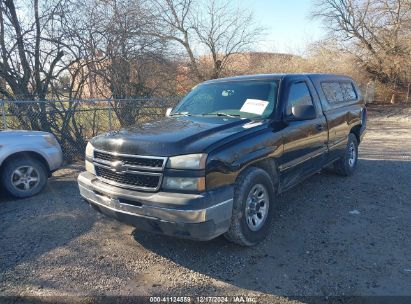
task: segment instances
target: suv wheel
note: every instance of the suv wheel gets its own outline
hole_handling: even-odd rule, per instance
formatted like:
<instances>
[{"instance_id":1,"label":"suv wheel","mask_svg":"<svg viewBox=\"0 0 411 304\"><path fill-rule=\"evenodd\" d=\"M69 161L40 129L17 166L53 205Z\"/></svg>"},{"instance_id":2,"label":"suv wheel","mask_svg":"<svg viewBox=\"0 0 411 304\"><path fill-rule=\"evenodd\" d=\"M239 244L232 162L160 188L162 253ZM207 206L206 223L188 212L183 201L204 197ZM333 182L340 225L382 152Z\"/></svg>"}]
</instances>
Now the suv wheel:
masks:
<instances>
[{"instance_id":1,"label":"suv wheel","mask_svg":"<svg viewBox=\"0 0 411 304\"><path fill-rule=\"evenodd\" d=\"M35 159L27 158L17 158L11 160L6 163L1 177L2 183L6 190L13 196L19 198L24 198L38 194L45 186L47 182L47 170L41 162Z\"/></svg>"},{"instance_id":2,"label":"suv wheel","mask_svg":"<svg viewBox=\"0 0 411 304\"><path fill-rule=\"evenodd\" d=\"M349 176L353 174L356 168L357 163L358 159L358 142L356 137L354 134L350 133L348 139L346 150L343 157L342 157L334 163L334 168L337 174L343 176Z\"/></svg>"},{"instance_id":3,"label":"suv wheel","mask_svg":"<svg viewBox=\"0 0 411 304\"><path fill-rule=\"evenodd\" d=\"M231 226L224 236L229 240L243 246L252 246L263 240L268 234L271 221L275 212L275 194L273 182L267 172L261 169L252 167L245 170L236 180L234 192L233 213L231 221Z\"/></svg>"}]
</instances>

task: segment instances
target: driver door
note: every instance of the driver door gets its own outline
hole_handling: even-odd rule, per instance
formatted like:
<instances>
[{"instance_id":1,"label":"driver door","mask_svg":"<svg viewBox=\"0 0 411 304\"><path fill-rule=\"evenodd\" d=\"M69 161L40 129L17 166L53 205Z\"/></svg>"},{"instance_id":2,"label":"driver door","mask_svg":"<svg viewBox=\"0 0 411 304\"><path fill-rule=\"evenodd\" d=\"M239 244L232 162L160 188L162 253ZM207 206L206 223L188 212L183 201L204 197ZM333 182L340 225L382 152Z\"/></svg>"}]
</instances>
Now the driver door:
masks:
<instances>
[{"instance_id":1,"label":"driver door","mask_svg":"<svg viewBox=\"0 0 411 304\"><path fill-rule=\"evenodd\" d=\"M286 100L283 111L283 120L287 126L283 130L283 135L284 151L279 168L282 188L284 190L293 186L303 179L312 174L321 170L326 160L328 134L326 120L323 114L319 100L314 88L309 80L304 78L294 79L285 85L286 93ZM292 107L297 105L313 105L316 111L316 118L305 120L296 120L293 116L292 111Z\"/></svg>"}]
</instances>

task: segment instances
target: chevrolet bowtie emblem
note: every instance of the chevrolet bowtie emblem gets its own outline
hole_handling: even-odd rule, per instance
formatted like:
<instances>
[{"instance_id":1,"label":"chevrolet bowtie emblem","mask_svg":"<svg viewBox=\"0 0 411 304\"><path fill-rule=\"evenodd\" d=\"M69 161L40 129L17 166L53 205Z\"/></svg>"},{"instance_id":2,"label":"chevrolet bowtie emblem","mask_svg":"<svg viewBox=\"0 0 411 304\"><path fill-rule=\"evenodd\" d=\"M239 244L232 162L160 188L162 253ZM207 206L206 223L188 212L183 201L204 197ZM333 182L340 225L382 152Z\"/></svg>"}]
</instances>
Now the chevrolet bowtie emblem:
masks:
<instances>
[{"instance_id":1,"label":"chevrolet bowtie emblem","mask_svg":"<svg viewBox=\"0 0 411 304\"><path fill-rule=\"evenodd\" d=\"M121 161L115 161L110 164L111 170L117 173L121 173L126 171L127 169L128 168L124 166L126 165Z\"/></svg>"}]
</instances>

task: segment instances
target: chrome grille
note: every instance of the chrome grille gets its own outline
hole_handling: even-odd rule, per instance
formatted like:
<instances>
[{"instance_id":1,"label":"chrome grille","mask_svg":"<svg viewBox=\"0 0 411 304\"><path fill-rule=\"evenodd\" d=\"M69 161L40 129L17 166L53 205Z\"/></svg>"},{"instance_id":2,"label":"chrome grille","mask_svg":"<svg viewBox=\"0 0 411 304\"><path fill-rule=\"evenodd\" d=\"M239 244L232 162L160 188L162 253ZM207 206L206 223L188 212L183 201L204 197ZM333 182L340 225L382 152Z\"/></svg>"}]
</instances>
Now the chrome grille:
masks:
<instances>
[{"instance_id":1,"label":"chrome grille","mask_svg":"<svg viewBox=\"0 0 411 304\"><path fill-rule=\"evenodd\" d=\"M98 151L94 151L94 158L111 162L120 160L124 162L124 164L141 167L144 168L157 168L161 169L163 166L163 159L156 158L152 158L133 156L129 156L110 154Z\"/></svg>"},{"instance_id":2,"label":"chrome grille","mask_svg":"<svg viewBox=\"0 0 411 304\"><path fill-rule=\"evenodd\" d=\"M161 185L163 174L162 172L166 163L167 158L163 157L146 156L123 154L98 150L94 150L93 161L96 170L96 174L101 180L110 184L125 188L135 189L149 191L155 191L159 189Z\"/></svg>"}]
</instances>

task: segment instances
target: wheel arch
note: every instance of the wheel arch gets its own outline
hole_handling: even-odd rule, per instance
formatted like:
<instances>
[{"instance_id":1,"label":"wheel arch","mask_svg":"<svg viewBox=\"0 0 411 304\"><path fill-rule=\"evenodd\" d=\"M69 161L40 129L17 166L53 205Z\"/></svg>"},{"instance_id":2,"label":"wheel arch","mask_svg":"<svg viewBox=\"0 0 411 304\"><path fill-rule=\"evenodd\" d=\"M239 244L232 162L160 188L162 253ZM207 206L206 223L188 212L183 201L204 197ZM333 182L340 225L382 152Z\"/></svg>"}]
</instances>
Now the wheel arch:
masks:
<instances>
[{"instance_id":1,"label":"wheel arch","mask_svg":"<svg viewBox=\"0 0 411 304\"><path fill-rule=\"evenodd\" d=\"M362 125L360 124L353 126L350 130L349 134L354 134L356 137L358 144L360 143L361 139L361 131Z\"/></svg>"},{"instance_id":2,"label":"wheel arch","mask_svg":"<svg viewBox=\"0 0 411 304\"><path fill-rule=\"evenodd\" d=\"M32 151L20 151L11 154L6 157L2 162L0 166L0 171L1 173L6 163L14 159L23 158L29 158L37 160L41 162L45 167L47 171L49 177L51 173L49 165L45 157L40 154L40 153Z\"/></svg>"},{"instance_id":3,"label":"wheel arch","mask_svg":"<svg viewBox=\"0 0 411 304\"><path fill-rule=\"evenodd\" d=\"M265 159L252 162L243 167L239 172L237 176L237 178L247 169L251 167L254 167L259 168L263 170L268 173L274 185L274 190L277 195L278 191L279 185L279 180L278 167L276 162L275 159L271 158L267 158Z\"/></svg>"}]
</instances>

